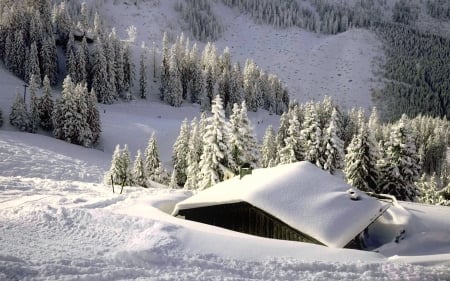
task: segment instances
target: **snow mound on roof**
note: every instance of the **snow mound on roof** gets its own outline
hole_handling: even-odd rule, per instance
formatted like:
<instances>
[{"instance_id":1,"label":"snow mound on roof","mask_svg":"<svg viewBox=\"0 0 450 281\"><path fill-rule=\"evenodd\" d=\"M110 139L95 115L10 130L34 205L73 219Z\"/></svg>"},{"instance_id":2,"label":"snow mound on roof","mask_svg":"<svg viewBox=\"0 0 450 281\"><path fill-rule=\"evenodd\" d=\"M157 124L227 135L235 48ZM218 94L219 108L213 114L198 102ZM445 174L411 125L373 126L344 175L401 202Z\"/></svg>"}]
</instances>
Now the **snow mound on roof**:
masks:
<instances>
[{"instance_id":1,"label":"snow mound on roof","mask_svg":"<svg viewBox=\"0 0 450 281\"><path fill-rule=\"evenodd\" d=\"M187 199L177 204L173 213L177 215L179 210L239 202L244 201L276 217L292 227L316 239L329 247L343 247L387 209L387 205L355 189L358 200L351 200L351 195L347 192L351 187L342 179L331 175L308 162L299 162L291 164L278 166L273 168L254 170L252 175L245 176L241 179L237 177L218 184Z\"/></svg>"}]
</instances>

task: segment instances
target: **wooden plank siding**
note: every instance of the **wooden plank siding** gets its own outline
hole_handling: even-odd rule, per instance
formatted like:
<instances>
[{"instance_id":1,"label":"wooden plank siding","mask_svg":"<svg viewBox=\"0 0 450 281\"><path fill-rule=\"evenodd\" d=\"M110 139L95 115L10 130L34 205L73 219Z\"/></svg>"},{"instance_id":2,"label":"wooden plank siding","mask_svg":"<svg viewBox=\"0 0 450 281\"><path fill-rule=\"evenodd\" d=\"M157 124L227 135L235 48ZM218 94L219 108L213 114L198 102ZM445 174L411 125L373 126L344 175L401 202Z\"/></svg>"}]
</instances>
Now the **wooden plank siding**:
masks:
<instances>
[{"instance_id":1,"label":"wooden plank siding","mask_svg":"<svg viewBox=\"0 0 450 281\"><path fill-rule=\"evenodd\" d=\"M241 202L237 203L225 204L180 210L179 215L184 216L186 219L216 226L240 232L263 237L276 239L306 242L322 245L324 244L298 230L293 228L275 217L252 205L246 202Z\"/></svg>"}]
</instances>

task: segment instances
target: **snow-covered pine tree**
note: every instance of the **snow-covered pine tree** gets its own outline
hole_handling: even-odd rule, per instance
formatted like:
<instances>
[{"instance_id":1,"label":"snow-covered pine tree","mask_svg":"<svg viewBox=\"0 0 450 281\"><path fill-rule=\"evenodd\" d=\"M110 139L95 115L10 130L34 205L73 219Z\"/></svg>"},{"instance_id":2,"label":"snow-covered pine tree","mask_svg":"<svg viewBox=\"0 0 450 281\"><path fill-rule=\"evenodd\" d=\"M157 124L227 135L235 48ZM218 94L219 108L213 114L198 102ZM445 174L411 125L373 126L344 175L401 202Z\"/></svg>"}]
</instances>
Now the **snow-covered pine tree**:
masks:
<instances>
[{"instance_id":1,"label":"snow-covered pine tree","mask_svg":"<svg viewBox=\"0 0 450 281\"><path fill-rule=\"evenodd\" d=\"M140 60L139 79L139 94L141 99L145 99L147 95L146 90L147 92L147 69L146 62L147 58L146 55L147 51L145 45L143 44L141 52Z\"/></svg>"},{"instance_id":2,"label":"snow-covered pine tree","mask_svg":"<svg viewBox=\"0 0 450 281\"><path fill-rule=\"evenodd\" d=\"M77 63L76 78L77 83L87 83L87 68L88 62L87 62L89 54L86 57L86 52L84 49L83 44L87 44L86 41L85 37L83 37L82 42L82 47L78 48L77 49L75 57Z\"/></svg>"},{"instance_id":3,"label":"snow-covered pine tree","mask_svg":"<svg viewBox=\"0 0 450 281\"><path fill-rule=\"evenodd\" d=\"M38 87L41 85L41 76L39 60L39 56L37 47L36 42L33 42L30 47L29 55L28 56L26 65L25 80L30 81L32 75L36 75L35 76L34 80Z\"/></svg>"},{"instance_id":4,"label":"snow-covered pine tree","mask_svg":"<svg viewBox=\"0 0 450 281\"><path fill-rule=\"evenodd\" d=\"M324 131L328 127L332 113L335 108L335 107L332 100L330 96L325 96L322 102L318 102L316 105L316 109L319 120L319 124L321 129Z\"/></svg>"},{"instance_id":5,"label":"snow-covered pine tree","mask_svg":"<svg viewBox=\"0 0 450 281\"><path fill-rule=\"evenodd\" d=\"M243 77L239 63L235 63L233 66L231 73L230 84L230 96L228 102L228 104L241 104L243 99L242 97L243 95Z\"/></svg>"},{"instance_id":6,"label":"snow-covered pine tree","mask_svg":"<svg viewBox=\"0 0 450 281\"><path fill-rule=\"evenodd\" d=\"M76 60L75 53L76 49L75 47L73 48L68 49L67 53L66 64L66 74L71 77L75 77L72 80L74 84L77 84L78 80L77 81L78 73L78 63Z\"/></svg>"},{"instance_id":7,"label":"snow-covered pine tree","mask_svg":"<svg viewBox=\"0 0 450 281\"><path fill-rule=\"evenodd\" d=\"M29 131L32 133L36 133L38 129L40 122L40 114L39 107L40 99L37 95L37 91L39 86L37 80L38 78L36 74L31 74L31 76L29 81L30 97L29 122Z\"/></svg>"},{"instance_id":8,"label":"snow-covered pine tree","mask_svg":"<svg viewBox=\"0 0 450 281\"><path fill-rule=\"evenodd\" d=\"M260 157L259 150L259 146L250 120L247 114L247 106L244 100L241 105L240 112L239 116L241 125L240 132L242 136L243 143L242 145L244 154L243 155L243 164L249 163L252 168L256 168L258 166L258 162Z\"/></svg>"},{"instance_id":9,"label":"snow-covered pine tree","mask_svg":"<svg viewBox=\"0 0 450 281\"><path fill-rule=\"evenodd\" d=\"M259 76L259 71L255 63L251 60L247 59L245 65L244 70L243 91L244 99L246 103L251 110L256 112L258 107L257 96L257 89L256 87Z\"/></svg>"},{"instance_id":10,"label":"snow-covered pine tree","mask_svg":"<svg viewBox=\"0 0 450 281\"><path fill-rule=\"evenodd\" d=\"M263 139L262 147L261 148L261 165L263 168L272 167L276 165L277 163L277 149L275 132L272 126L273 125L269 125L266 130Z\"/></svg>"},{"instance_id":11,"label":"snow-covered pine tree","mask_svg":"<svg viewBox=\"0 0 450 281\"><path fill-rule=\"evenodd\" d=\"M326 128L323 140L324 142L323 146L324 152L324 162L322 165L323 169L330 172L332 174L334 174L336 170L344 168L344 160L345 156L344 151L344 145L343 141L339 138L339 123L340 125L338 112L336 108L334 108L330 117L328 127Z\"/></svg>"},{"instance_id":12,"label":"snow-covered pine tree","mask_svg":"<svg viewBox=\"0 0 450 281\"><path fill-rule=\"evenodd\" d=\"M167 91L165 95L165 100L169 105L177 107L181 106L183 100L182 97L182 86L180 76L180 72L178 68L177 61L175 44L171 49L170 53L169 62L169 74L168 78Z\"/></svg>"},{"instance_id":13,"label":"snow-covered pine tree","mask_svg":"<svg viewBox=\"0 0 450 281\"><path fill-rule=\"evenodd\" d=\"M91 144L96 144L98 141L100 137L101 131L101 123L100 116L97 105L97 98L93 88L88 94L86 90L85 97L85 102L87 106L86 120L89 126L91 133Z\"/></svg>"},{"instance_id":14,"label":"snow-covered pine tree","mask_svg":"<svg viewBox=\"0 0 450 281\"><path fill-rule=\"evenodd\" d=\"M174 169L171 174L171 176L170 181L168 186L170 186L168 187L172 189L176 189L178 188L177 179L177 171L178 170Z\"/></svg>"},{"instance_id":15,"label":"snow-covered pine tree","mask_svg":"<svg viewBox=\"0 0 450 281\"><path fill-rule=\"evenodd\" d=\"M0 129L2 127L3 123L3 113L1 109L0 110Z\"/></svg>"},{"instance_id":16,"label":"snow-covered pine tree","mask_svg":"<svg viewBox=\"0 0 450 281\"><path fill-rule=\"evenodd\" d=\"M25 64L27 56L26 55L26 45L24 35L22 31L23 30L17 30L15 33L14 40L12 44L12 50L10 51L11 57L11 59L8 58L11 67L9 69L20 78L25 78Z\"/></svg>"},{"instance_id":17,"label":"snow-covered pine tree","mask_svg":"<svg viewBox=\"0 0 450 281\"><path fill-rule=\"evenodd\" d=\"M106 66L108 79L106 82L107 87L109 95L108 96L109 100L109 104L114 102L118 97L116 86L116 61L115 63L116 57L115 50L113 45L112 38L109 36L105 39L104 44L104 52L106 60Z\"/></svg>"},{"instance_id":18,"label":"snow-covered pine tree","mask_svg":"<svg viewBox=\"0 0 450 281\"><path fill-rule=\"evenodd\" d=\"M374 192L378 191L377 186L379 178L379 170L376 162L380 159L378 146L373 136L373 132L369 130L368 124L364 124L359 130L358 134L355 135L347 148L347 153L345 156L345 167L344 172L348 183L353 186L363 191Z\"/></svg>"},{"instance_id":19,"label":"snow-covered pine tree","mask_svg":"<svg viewBox=\"0 0 450 281\"><path fill-rule=\"evenodd\" d=\"M57 81L58 58L57 53L55 42L53 38L49 36L43 41L43 45L40 52L40 59L42 71L42 74L48 76L51 85L56 85Z\"/></svg>"},{"instance_id":20,"label":"snow-covered pine tree","mask_svg":"<svg viewBox=\"0 0 450 281\"><path fill-rule=\"evenodd\" d=\"M40 101L38 105L39 109L39 115L40 125L43 129L48 131L53 129L52 118L52 114L54 106L50 84L49 76L45 75L43 82L43 95L40 99Z\"/></svg>"},{"instance_id":21,"label":"snow-covered pine tree","mask_svg":"<svg viewBox=\"0 0 450 281\"><path fill-rule=\"evenodd\" d=\"M277 133L276 138L277 151L281 151L285 146L286 148L286 143L285 141L288 136L289 120L289 116L288 112L284 112L280 117L280 125Z\"/></svg>"},{"instance_id":22,"label":"snow-covered pine tree","mask_svg":"<svg viewBox=\"0 0 450 281\"><path fill-rule=\"evenodd\" d=\"M195 150L189 150L187 158L187 166L188 164L186 171L186 181L184 185L184 189L190 190L194 190L198 188L200 170L199 167L199 160L197 155L196 154Z\"/></svg>"},{"instance_id":23,"label":"snow-covered pine tree","mask_svg":"<svg viewBox=\"0 0 450 281\"><path fill-rule=\"evenodd\" d=\"M169 87L169 83L170 68L169 64L170 56L169 45L168 36L166 32L164 32L163 39L162 56L161 61L161 65L160 70L161 68L160 79L160 99L162 100L166 100L166 95L168 91Z\"/></svg>"},{"instance_id":24,"label":"snow-covered pine tree","mask_svg":"<svg viewBox=\"0 0 450 281\"><path fill-rule=\"evenodd\" d=\"M203 139L204 143L203 151L200 162L201 180L199 184L199 189L205 189L223 180L226 173L230 171L230 169L234 164L231 157L230 148L228 147L229 141L222 101L218 94L213 101L212 110L212 116L208 118L208 122Z\"/></svg>"},{"instance_id":25,"label":"snow-covered pine tree","mask_svg":"<svg viewBox=\"0 0 450 281\"><path fill-rule=\"evenodd\" d=\"M160 158L159 156L157 142L156 138L154 134L153 133L149 140L145 152L145 161L144 159L146 175L151 178L151 177L155 175L156 171L161 164Z\"/></svg>"},{"instance_id":26,"label":"snow-covered pine tree","mask_svg":"<svg viewBox=\"0 0 450 281\"><path fill-rule=\"evenodd\" d=\"M193 190L198 188L199 176L200 172L199 168L199 164L201 157L203 145L202 138L200 134L200 130L199 125L196 118L191 121L190 128L191 128L188 147L187 161L186 176L186 181L184 185L184 189Z\"/></svg>"},{"instance_id":27,"label":"snow-covered pine tree","mask_svg":"<svg viewBox=\"0 0 450 281\"><path fill-rule=\"evenodd\" d=\"M108 85L108 76L107 65L104 49L101 43L99 42L95 44L95 49L93 57L93 64L91 76L92 78L92 87L97 95L98 101L105 104L109 104L113 102L112 93L109 92L110 89Z\"/></svg>"},{"instance_id":28,"label":"snow-covered pine tree","mask_svg":"<svg viewBox=\"0 0 450 281\"><path fill-rule=\"evenodd\" d=\"M105 182L108 184L112 184L122 186L130 185L132 180L131 167L131 161L129 152L127 144L122 150L119 145L117 145L113 154L110 170L108 172L105 177Z\"/></svg>"},{"instance_id":29,"label":"snow-covered pine tree","mask_svg":"<svg viewBox=\"0 0 450 281\"><path fill-rule=\"evenodd\" d=\"M300 138L302 145L302 151L304 154L304 159L322 168L321 165L324 161L324 157L322 145L323 141L322 131L320 128L319 120L316 109L314 104L312 103L306 106L305 118L304 121L303 128L300 132Z\"/></svg>"},{"instance_id":30,"label":"snow-covered pine tree","mask_svg":"<svg viewBox=\"0 0 450 281\"><path fill-rule=\"evenodd\" d=\"M128 44L122 44L123 60L123 89L121 89L125 92L129 92L132 87L133 87L134 81L135 66L133 62L133 57L130 45Z\"/></svg>"},{"instance_id":31,"label":"snow-covered pine tree","mask_svg":"<svg viewBox=\"0 0 450 281\"><path fill-rule=\"evenodd\" d=\"M147 175L146 173L144 161L142 157L141 150L137 150L137 154L133 164L132 177L133 184L139 186L143 187L147 187Z\"/></svg>"},{"instance_id":32,"label":"snow-covered pine tree","mask_svg":"<svg viewBox=\"0 0 450 281\"><path fill-rule=\"evenodd\" d=\"M418 191L414 183L420 178L420 161L417 149L413 139L408 117L404 114L397 124L392 128L389 140L385 145L384 158L379 162L380 175L381 175L378 187L378 193L385 193L393 195L399 200L406 201L415 201L418 194Z\"/></svg>"},{"instance_id":33,"label":"snow-covered pine tree","mask_svg":"<svg viewBox=\"0 0 450 281\"><path fill-rule=\"evenodd\" d=\"M153 175L150 176L150 180L164 185L169 185L170 181L170 179L167 171L164 167L162 163L160 162Z\"/></svg>"},{"instance_id":34,"label":"snow-covered pine tree","mask_svg":"<svg viewBox=\"0 0 450 281\"><path fill-rule=\"evenodd\" d=\"M287 135L284 141L285 147L279 151L280 155L280 164L286 164L295 162L300 161L304 159L304 153L303 149L302 144L300 140L301 127L297 112L298 112L298 105L293 106L288 112L288 122L289 126L287 130Z\"/></svg>"},{"instance_id":35,"label":"snow-covered pine tree","mask_svg":"<svg viewBox=\"0 0 450 281\"><path fill-rule=\"evenodd\" d=\"M236 166L232 167L233 171L235 174L239 172L239 167L245 163L243 142L244 142L241 130L242 126L240 113L241 111L239 104L234 104L230 118L227 124L230 138L229 139L229 144L231 151L231 155Z\"/></svg>"},{"instance_id":36,"label":"snow-covered pine tree","mask_svg":"<svg viewBox=\"0 0 450 281\"><path fill-rule=\"evenodd\" d=\"M23 98L18 89L17 89L15 102L13 104L11 108L11 112L9 117L10 123L13 126L17 128L22 131L27 131L29 127L29 117L24 99Z\"/></svg>"},{"instance_id":37,"label":"snow-covered pine tree","mask_svg":"<svg viewBox=\"0 0 450 281\"><path fill-rule=\"evenodd\" d=\"M190 78L190 82L188 85L188 92L190 95L190 101L193 103L200 103L201 98L203 90L203 82L202 71L199 63L198 54L198 49L196 44L194 44L189 54L189 68L190 72L189 76Z\"/></svg>"},{"instance_id":38,"label":"snow-covered pine tree","mask_svg":"<svg viewBox=\"0 0 450 281\"><path fill-rule=\"evenodd\" d=\"M176 182L178 186L184 186L187 177L186 173L187 165L188 167L187 159L189 151L189 143L190 139L189 132L189 125L187 119L184 119L181 125L179 134L174 144L173 149L172 163L174 168L174 172L176 175Z\"/></svg>"},{"instance_id":39,"label":"snow-covered pine tree","mask_svg":"<svg viewBox=\"0 0 450 281\"><path fill-rule=\"evenodd\" d=\"M416 183L416 185L419 191L417 201L421 203L434 205L438 205L440 201L440 197L438 193L438 185L436 177L436 174L433 174L429 179L426 174L422 174L422 175Z\"/></svg>"},{"instance_id":40,"label":"snow-covered pine tree","mask_svg":"<svg viewBox=\"0 0 450 281\"><path fill-rule=\"evenodd\" d=\"M86 84L80 83L76 85L75 90L77 110L77 130L78 138L76 143L82 145L86 147L92 146L94 142L94 138L92 133L91 126L88 121L88 119L92 113L93 110L96 110L96 104L93 105L95 109L89 108L89 94Z\"/></svg>"},{"instance_id":41,"label":"snow-covered pine tree","mask_svg":"<svg viewBox=\"0 0 450 281\"><path fill-rule=\"evenodd\" d=\"M63 83L63 89L61 98L57 100L52 116L53 128L53 133L56 138L72 143L80 144L80 132L86 128L86 124L83 122L82 117L79 112L79 105L77 99L81 98L78 92L81 90L80 87L76 87L73 83L70 76L67 76Z\"/></svg>"}]
</instances>

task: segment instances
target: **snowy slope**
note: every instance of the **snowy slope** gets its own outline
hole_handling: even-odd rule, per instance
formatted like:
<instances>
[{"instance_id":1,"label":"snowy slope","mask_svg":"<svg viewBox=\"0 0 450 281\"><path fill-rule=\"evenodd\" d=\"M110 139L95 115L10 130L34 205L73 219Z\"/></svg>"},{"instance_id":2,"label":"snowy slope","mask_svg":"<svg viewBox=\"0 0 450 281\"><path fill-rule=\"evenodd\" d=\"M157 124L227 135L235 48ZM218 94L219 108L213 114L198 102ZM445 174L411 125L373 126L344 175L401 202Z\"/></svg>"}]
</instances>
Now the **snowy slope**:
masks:
<instances>
[{"instance_id":1,"label":"snowy slope","mask_svg":"<svg viewBox=\"0 0 450 281\"><path fill-rule=\"evenodd\" d=\"M361 107L368 109L372 106L371 93L373 89L380 86L375 80L372 71L376 69L375 62L380 60L383 56L380 43L370 31L358 29L351 30L335 36L321 35L305 31L298 28L280 29L254 23L247 15L243 15L219 2L212 2L213 10L225 28L223 35L215 44L220 53L228 46L235 61L239 61L243 65L246 59L252 59L266 72L276 74L288 87L292 100L303 102L314 100L318 101L327 95L332 97L337 103L346 108ZM172 0L161 1L157 0L141 1L137 6L125 2L107 1L99 7L109 26L116 28L119 35L125 39L127 26L133 25L137 27L138 34L135 45L140 46L143 41L149 48L155 43L160 49L164 30L173 38L183 32L190 37L190 32L186 28L178 13L173 8L176 1ZM198 41L200 47L205 45Z\"/></svg>"},{"instance_id":2,"label":"snowy slope","mask_svg":"<svg viewBox=\"0 0 450 281\"><path fill-rule=\"evenodd\" d=\"M33 152L42 145L44 137L27 134L27 141L22 141L24 133L1 131L0 160L0 265L0 280L220 280L403 280L442 280L450 276L450 268L445 254L430 264L442 263L446 266L422 266L405 263L412 261L403 256L400 262L392 262L378 253L326 248L315 245L254 237L175 218L157 208L169 210L171 206L189 196L190 192L152 188L147 189L126 187L123 195L112 194L110 187L87 181L88 177L78 178L74 173L69 177L59 174L60 159L63 155L74 161L67 161L66 170L71 171L83 170L83 162L91 171L90 178L100 178L108 162L101 152L89 153L83 148L62 143L52 139L46 139L47 151L55 146L55 153L41 154ZM40 175L20 169L22 165L33 165L37 167L45 167L46 171ZM31 162L25 158L33 153L35 157ZM423 256L416 262L423 263Z\"/></svg>"},{"instance_id":3,"label":"snowy slope","mask_svg":"<svg viewBox=\"0 0 450 281\"><path fill-rule=\"evenodd\" d=\"M308 244L259 238L175 218L169 215L176 203L190 196L190 192L155 187L147 189L126 187L123 195L112 194L111 188L100 183L110 164L112 152L116 144L128 144L133 155L138 148L143 150L151 134L156 132L163 161L169 165L172 147L183 119L199 116L199 107L186 104L179 108L172 108L150 99L144 102L120 103L109 106L100 106L103 129L100 150L82 148L46 136L16 132L8 123L8 116L17 86L22 93L24 83L0 67L0 107L3 112L4 124L0 132L0 280L311 280L444 280L450 277L449 222L445 219L450 216L447 209L430 211L428 207L410 205L412 229L416 235L407 238L398 245L387 245L381 253L326 248ZM379 55L375 40L373 34L360 30L353 30L338 36L321 36L297 30L286 31L255 25L252 21L227 8L220 13L227 26L223 39L216 44L220 48L229 45L236 59L252 58L265 69L278 74L291 88L292 95L303 101L305 97L319 99L337 84L362 91L349 91L350 98L343 99L345 105L352 105L355 100L364 107L369 100L369 76L370 63L375 54ZM121 1L105 0L102 12L108 16L109 23L124 37L126 26L133 24L138 27L137 46L143 41L160 44L162 32L168 29L175 37L182 29L177 15L173 10L174 1L142 0L139 8ZM278 125L278 117L259 112L249 114L260 139L268 124ZM342 56L338 55L333 48L336 43L342 47ZM280 45L290 32L297 34L284 44ZM437 230L431 234L422 232L430 227ZM303 81L309 72L315 80ZM326 55L329 60L319 61L318 57ZM154 96L157 87L152 84ZM333 75L331 79L320 79ZM346 84L352 78L352 85Z\"/></svg>"}]
</instances>

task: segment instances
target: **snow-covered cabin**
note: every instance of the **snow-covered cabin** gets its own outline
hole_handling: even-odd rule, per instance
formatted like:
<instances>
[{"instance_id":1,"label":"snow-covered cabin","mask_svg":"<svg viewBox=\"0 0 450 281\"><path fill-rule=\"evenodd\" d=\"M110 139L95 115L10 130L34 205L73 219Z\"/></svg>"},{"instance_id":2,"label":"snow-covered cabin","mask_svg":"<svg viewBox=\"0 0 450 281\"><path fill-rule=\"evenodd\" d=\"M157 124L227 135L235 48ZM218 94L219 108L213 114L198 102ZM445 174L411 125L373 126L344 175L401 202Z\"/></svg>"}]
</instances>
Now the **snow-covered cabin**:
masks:
<instances>
[{"instance_id":1,"label":"snow-covered cabin","mask_svg":"<svg viewBox=\"0 0 450 281\"><path fill-rule=\"evenodd\" d=\"M333 247L364 248L363 242L361 239L369 226L391 206L386 202L380 201L350 186L341 178L331 175L308 162L298 162L265 169L256 169L252 173L241 178L236 177L218 184L178 203L173 211L173 215L185 217L187 219L246 233L270 238L309 242Z\"/></svg>"}]
</instances>

